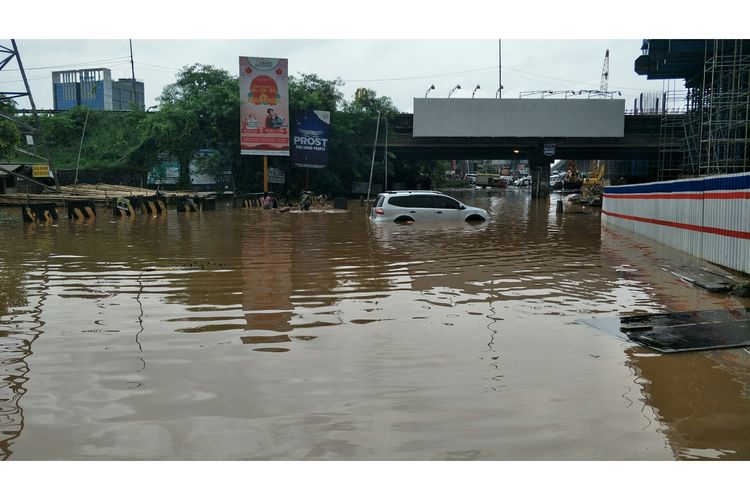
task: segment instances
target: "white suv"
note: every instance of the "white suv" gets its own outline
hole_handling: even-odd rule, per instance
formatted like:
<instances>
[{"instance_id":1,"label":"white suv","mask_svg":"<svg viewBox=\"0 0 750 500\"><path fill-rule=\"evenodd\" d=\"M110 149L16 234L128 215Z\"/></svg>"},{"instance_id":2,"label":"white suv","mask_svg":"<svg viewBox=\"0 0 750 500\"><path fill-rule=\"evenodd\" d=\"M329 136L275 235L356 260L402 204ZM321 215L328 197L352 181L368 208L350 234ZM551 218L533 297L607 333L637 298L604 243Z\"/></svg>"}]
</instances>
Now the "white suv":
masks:
<instances>
[{"instance_id":1,"label":"white suv","mask_svg":"<svg viewBox=\"0 0 750 500\"><path fill-rule=\"evenodd\" d=\"M437 191L390 191L379 194L372 207L370 217L371 221L383 221L407 223L419 222L436 223L444 221L448 222L463 221L469 222L476 221L482 222L489 218L488 213L483 209L464 205L455 199Z\"/></svg>"}]
</instances>

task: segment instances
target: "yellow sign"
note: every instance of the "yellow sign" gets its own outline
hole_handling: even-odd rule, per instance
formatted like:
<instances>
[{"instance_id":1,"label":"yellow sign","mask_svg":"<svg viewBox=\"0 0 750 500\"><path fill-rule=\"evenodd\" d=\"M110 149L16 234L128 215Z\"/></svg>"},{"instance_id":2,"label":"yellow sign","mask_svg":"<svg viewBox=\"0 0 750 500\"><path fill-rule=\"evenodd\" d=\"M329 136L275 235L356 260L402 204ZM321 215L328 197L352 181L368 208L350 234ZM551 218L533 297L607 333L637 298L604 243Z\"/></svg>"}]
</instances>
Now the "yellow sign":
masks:
<instances>
[{"instance_id":1,"label":"yellow sign","mask_svg":"<svg viewBox=\"0 0 750 500\"><path fill-rule=\"evenodd\" d=\"M32 176L35 178L41 177L45 177L45 178L49 176L49 166L46 164L39 165L32 165Z\"/></svg>"}]
</instances>

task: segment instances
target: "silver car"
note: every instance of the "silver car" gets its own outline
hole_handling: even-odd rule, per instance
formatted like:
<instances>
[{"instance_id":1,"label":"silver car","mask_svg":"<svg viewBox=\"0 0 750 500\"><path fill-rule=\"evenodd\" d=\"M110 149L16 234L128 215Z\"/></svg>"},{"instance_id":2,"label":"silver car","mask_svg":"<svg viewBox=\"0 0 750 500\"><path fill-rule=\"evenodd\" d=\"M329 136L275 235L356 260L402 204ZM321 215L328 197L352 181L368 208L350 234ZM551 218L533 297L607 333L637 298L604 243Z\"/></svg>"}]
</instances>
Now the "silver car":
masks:
<instances>
[{"instance_id":1,"label":"silver car","mask_svg":"<svg viewBox=\"0 0 750 500\"><path fill-rule=\"evenodd\" d=\"M384 221L402 223L423 223L458 222L462 221L471 222L480 222L485 221L489 218L488 214L484 209L468 206L451 197L437 191L388 191L378 195L371 209L370 220L376 222Z\"/></svg>"}]
</instances>

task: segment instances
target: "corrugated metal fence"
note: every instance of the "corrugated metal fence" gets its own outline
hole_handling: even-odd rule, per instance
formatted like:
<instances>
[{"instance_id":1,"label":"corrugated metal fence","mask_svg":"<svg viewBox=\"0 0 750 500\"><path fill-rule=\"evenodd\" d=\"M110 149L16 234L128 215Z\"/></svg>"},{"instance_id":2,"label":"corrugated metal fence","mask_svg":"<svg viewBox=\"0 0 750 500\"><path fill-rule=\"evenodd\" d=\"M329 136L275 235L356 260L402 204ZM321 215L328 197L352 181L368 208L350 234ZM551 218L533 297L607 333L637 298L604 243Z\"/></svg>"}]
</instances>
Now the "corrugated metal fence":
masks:
<instances>
[{"instance_id":1,"label":"corrugated metal fence","mask_svg":"<svg viewBox=\"0 0 750 500\"><path fill-rule=\"evenodd\" d=\"M735 174L643 184L607 187L604 191L603 208L603 223L628 229L708 261L739 271L750 273L750 174Z\"/></svg>"}]
</instances>

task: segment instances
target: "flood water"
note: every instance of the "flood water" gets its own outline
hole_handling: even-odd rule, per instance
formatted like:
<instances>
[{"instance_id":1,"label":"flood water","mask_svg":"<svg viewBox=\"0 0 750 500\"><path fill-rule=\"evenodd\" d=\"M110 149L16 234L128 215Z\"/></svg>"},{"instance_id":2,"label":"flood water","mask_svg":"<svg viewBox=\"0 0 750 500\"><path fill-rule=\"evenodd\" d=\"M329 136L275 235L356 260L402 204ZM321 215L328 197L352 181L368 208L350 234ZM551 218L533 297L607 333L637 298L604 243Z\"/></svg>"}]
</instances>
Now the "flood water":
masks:
<instances>
[{"instance_id":1,"label":"flood water","mask_svg":"<svg viewBox=\"0 0 750 500\"><path fill-rule=\"evenodd\" d=\"M102 212L93 223L61 219L52 225L23 224L19 209L0 210L0 458L14 460L435 460L607 460L750 459L750 350L735 349L662 355L579 321L628 313L749 307L749 301L693 288L659 267L664 263L690 261L684 254L600 226L600 215L592 208L556 213L555 200L532 201L526 192L509 190L495 196L465 192L456 196L491 212L486 224L434 227L370 224L356 201L344 212L279 214L257 209L234 209L219 203L216 212L116 218Z\"/></svg>"}]
</instances>

